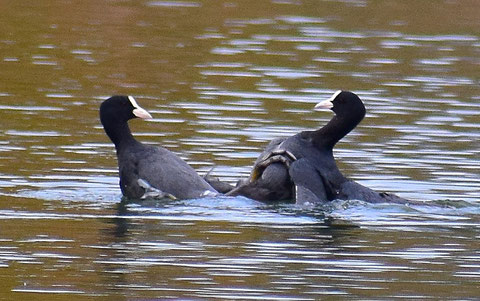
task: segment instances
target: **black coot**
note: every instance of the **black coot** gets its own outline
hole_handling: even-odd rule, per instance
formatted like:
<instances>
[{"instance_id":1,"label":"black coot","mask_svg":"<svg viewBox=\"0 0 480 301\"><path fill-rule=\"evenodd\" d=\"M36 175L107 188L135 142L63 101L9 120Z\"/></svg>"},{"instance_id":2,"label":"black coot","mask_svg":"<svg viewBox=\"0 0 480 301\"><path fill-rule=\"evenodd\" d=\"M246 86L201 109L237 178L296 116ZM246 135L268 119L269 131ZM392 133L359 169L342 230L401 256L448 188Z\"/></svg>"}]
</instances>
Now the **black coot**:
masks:
<instances>
[{"instance_id":1,"label":"black coot","mask_svg":"<svg viewBox=\"0 0 480 301\"><path fill-rule=\"evenodd\" d=\"M119 169L120 183L121 190L124 196L130 199L138 199L153 196L162 197L166 196L181 199L189 199L217 193L203 178L199 176L193 168L175 154L162 147L145 145L137 141L132 135L127 122L131 119L138 117L143 119L152 117L149 113L140 107L132 96L113 96L102 103L100 107L100 119L106 133L114 144L116 149Z\"/></svg>"},{"instance_id":2,"label":"black coot","mask_svg":"<svg viewBox=\"0 0 480 301\"><path fill-rule=\"evenodd\" d=\"M372 190L344 177L337 167L333 154L333 149L336 143L356 127L365 116L365 107L357 95L348 91L337 91L327 100L316 105L314 109L331 109L336 115L323 127L314 131L304 131L287 138L281 138L273 140L255 162L250 178L228 192L229 195L241 195L261 201L274 201L294 199L297 203L312 202L323 202L335 199L354 199L372 202L406 202L408 201L392 194L379 193Z\"/></svg>"}]
</instances>

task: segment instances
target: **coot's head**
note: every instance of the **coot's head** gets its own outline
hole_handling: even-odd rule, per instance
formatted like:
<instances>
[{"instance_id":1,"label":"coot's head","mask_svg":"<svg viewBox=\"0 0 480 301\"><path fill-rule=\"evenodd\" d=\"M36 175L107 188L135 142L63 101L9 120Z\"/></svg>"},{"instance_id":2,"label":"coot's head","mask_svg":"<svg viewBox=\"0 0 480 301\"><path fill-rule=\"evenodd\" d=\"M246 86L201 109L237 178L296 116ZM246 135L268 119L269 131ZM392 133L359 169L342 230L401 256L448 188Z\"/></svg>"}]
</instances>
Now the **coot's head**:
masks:
<instances>
[{"instance_id":1,"label":"coot's head","mask_svg":"<svg viewBox=\"0 0 480 301\"><path fill-rule=\"evenodd\" d=\"M101 121L104 126L109 123L124 123L131 119L136 118L148 119L152 117L147 111L139 106L136 101L132 96L113 96L103 102L100 107L100 117Z\"/></svg>"},{"instance_id":2,"label":"coot's head","mask_svg":"<svg viewBox=\"0 0 480 301\"><path fill-rule=\"evenodd\" d=\"M362 102L359 97L355 94L349 91L342 91L337 91L328 99L319 103L315 107L315 109L331 109L336 115L340 117L347 116L363 119L366 111L364 106Z\"/></svg>"}]
</instances>

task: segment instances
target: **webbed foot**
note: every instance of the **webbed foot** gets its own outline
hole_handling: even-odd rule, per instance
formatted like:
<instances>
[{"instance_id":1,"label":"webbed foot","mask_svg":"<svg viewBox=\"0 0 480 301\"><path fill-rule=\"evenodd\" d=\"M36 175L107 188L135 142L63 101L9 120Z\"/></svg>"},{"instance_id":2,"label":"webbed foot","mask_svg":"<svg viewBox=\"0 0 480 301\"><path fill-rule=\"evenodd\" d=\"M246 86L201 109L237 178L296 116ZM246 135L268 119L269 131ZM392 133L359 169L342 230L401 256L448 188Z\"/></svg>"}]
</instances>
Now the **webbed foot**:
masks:
<instances>
[{"instance_id":1,"label":"webbed foot","mask_svg":"<svg viewBox=\"0 0 480 301\"><path fill-rule=\"evenodd\" d=\"M274 163L280 163L286 166L287 170L293 162L297 160L297 159L290 151L282 149L275 149L264 159L255 165L250 177L250 181L254 181L258 179L262 174L266 167Z\"/></svg>"}]
</instances>

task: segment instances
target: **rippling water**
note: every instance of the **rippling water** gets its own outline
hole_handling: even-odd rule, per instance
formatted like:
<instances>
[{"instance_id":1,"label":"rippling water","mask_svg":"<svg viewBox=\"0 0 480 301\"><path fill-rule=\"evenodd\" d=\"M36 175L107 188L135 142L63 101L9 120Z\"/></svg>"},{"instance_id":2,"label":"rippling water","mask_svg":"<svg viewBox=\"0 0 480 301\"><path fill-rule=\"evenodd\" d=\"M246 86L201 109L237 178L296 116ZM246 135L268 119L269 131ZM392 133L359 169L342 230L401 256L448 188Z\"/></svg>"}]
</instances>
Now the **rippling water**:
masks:
<instances>
[{"instance_id":1,"label":"rippling water","mask_svg":"<svg viewBox=\"0 0 480 301\"><path fill-rule=\"evenodd\" d=\"M246 1L119 1L69 2L62 1L12 2L2 6L0 22L0 108L2 123L0 138L0 300L149 299L155 298L303 300L334 299L430 299L477 300L480 277L480 142L480 75L479 4L474 1ZM135 204L120 203L115 153L98 120L98 105L111 94L131 94L155 117L151 122L131 121L131 127L140 141L163 145L180 155L202 174L214 167L213 174L232 183L248 174L253 161L271 139L322 126L332 117L331 112L312 111L314 105L340 88L354 91L364 100L368 112L364 121L335 147L335 155L342 172L370 188L389 191L426 203L412 206L336 201L323 206L267 205L243 198L223 198Z\"/></svg>"}]
</instances>

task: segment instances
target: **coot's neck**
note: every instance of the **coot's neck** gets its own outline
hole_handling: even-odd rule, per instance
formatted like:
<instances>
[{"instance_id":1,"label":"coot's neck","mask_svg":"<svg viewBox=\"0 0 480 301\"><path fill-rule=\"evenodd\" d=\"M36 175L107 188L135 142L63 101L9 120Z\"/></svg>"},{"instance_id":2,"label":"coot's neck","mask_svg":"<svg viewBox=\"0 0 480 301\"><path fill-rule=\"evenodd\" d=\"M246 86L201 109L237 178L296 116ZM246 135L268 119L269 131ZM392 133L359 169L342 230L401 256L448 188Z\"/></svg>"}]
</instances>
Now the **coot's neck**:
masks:
<instances>
[{"instance_id":1,"label":"coot's neck","mask_svg":"<svg viewBox=\"0 0 480 301\"><path fill-rule=\"evenodd\" d=\"M105 132L114 144L117 150L117 151L126 145L131 144L136 144L137 142L133 136L130 130L127 122L123 122L119 123L116 123L113 125L110 124L104 125Z\"/></svg>"},{"instance_id":2,"label":"coot's neck","mask_svg":"<svg viewBox=\"0 0 480 301\"><path fill-rule=\"evenodd\" d=\"M325 147L331 149L335 146L335 144L348 134L350 132L360 123L364 116L364 113L360 112L352 116L350 113L347 117L346 114L335 115L326 125L318 130L312 132L312 137L315 144L319 147Z\"/></svg>"}]
</instances>

